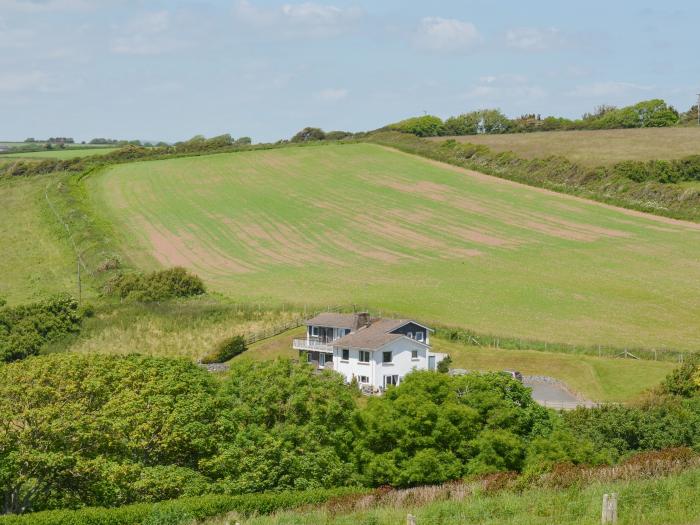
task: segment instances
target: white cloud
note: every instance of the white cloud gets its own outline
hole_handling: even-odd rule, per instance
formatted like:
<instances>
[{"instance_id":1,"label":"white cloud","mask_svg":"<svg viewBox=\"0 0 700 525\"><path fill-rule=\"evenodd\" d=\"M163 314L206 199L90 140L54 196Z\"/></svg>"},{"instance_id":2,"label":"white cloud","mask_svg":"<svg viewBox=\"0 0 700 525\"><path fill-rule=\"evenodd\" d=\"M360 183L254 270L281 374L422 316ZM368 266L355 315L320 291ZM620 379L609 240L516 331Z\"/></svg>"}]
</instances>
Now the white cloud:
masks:
<instances>
[{"instance_id":1,"label":"white cloud","mask_svg":"<svg viewBox=\"0 0 700 525\"><path fill-rule=\"evenodd\" d=\"M511 48L523 51L543 51L559 47L565 44L564 38L559 29L555 28L545 28L524 27L520 28L515 28L507 31L505 37L506 45Z\"/></svg>"},{"instance_id":2,"label":"white cloud","mask_svg":"<svg viewBox=\"0 0 700 525\"><path fill-rule=\"evenodd\" d=\"M577 86L577 87L568 93L571 97L589 98L623 96L632 93L654 90L654 86L649 86L626 82L619 82L609 81L607 82L600 82Z\"/></svg>"},{"instance_id":3,"label":"white cloud","mask_svg":"<svg viewBox=\"0 0 700 525\"><path fill-rule=\"evenodd\" d=\"M333 102L343 100L348 96L349 92L347 89L341 88L337 89L329 88L320 91L316 93L316 98L317 98L323 101Z\"/></svg>"},{"instance_id":4,"label":"white cloud","mask_svg":"<svg viewBox=\"0 0 700 525\"><path fill-rule=\"evenodd\" d=\"M469 22L462 21L455 19L448 19L437 17L426 17L421 20L415 35L415 44L420 48L432 51L449 52L467 51L475 47L481 40L480 35L475 25Z\"/></svg>"},{"instance_id":5,"label":"white cloud","mask_svg":"<svg viewBox=\"0 0 700 525\"><path fill-rule=\"evenodd\" d=\"M309 37L320 38L336 36L347 32L352 29L358 20L363 16L363 12L358 8L342 8L330 5L323 5L310 2L295 4L285 4L279 7L258 7L247 0L239 0L234 7L234 15L237 20L258 30L263 29L269 30L271 34L284 37Z\"/></svg>"},{"instance_id":6,"label":"white cloud","mask_svg":"<svg viewBox=\"0 0 700 525\"><path fill-rule=\"evenodd\" d=\"M29 46L36 37L35 31L10 26L3 18L0 18L0 49L17 49Z\"/></svg>"},{"instance_id":7,"label":"white cloud","mask_svg":"<svg viewBox=\"0 0 700 525\"><path fill-rule=\"evenodd\" d=\"M118 54L143 55L156 55L182 48L183 42L167 34L171 26L171 17L169 11L158 11L145 14L133 19L129 22L121 35L113 39L111 45L111 52Z\"/></svg>"}]
</instances>

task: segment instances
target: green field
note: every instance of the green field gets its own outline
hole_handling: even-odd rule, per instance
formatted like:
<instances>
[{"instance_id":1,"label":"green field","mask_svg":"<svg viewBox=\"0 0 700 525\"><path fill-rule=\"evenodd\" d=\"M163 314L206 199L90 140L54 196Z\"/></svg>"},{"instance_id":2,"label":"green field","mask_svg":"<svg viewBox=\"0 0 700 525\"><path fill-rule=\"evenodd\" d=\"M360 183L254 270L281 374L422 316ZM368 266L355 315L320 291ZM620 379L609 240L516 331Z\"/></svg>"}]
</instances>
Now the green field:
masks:
<instances>
[{"instance_id":1,"label":"green field","mask_svg":"<svg viewBox=\"0 0 700 525\"><path fill-rule=\"evenodd\" d=\"M62 233L55 227L55 220L52 216L45 199L44 190L51 176L37 177L7 180L0 180L0 237L2 244L0 263L0 297L4 297L11 303L16 303L43 298L50 294L61 292L76 293L76 266L75 257L66 240L59 238Z\"/></svg>"},{"instance_id":2,"label":"green field","mask_svg":"<svg viewBox=\"0 0 700 525\"><path fill-rule=\"evenodd\" d=\"M96 210L115 224L122 250L133 264L144 269L181 264L194 270L213 288L241 301L321 305L353 303L443 324L465 326L484 332L562 342L696 349L700 334L697 312L700 295L700 226L614 208L442 165L372 145L362 144L272 150L119 165L87 180Z\"/></svg>"},{"instance_id":3,"label":"green field","mask_svg":"<svg viewBox=\"0 0 700 525\"><path fill-rule=\"evenodd\" d=\"M0 155L0 159L16 159L20 158L35 159L66 159L105 154L116 150L112 147L87 147L85 148L75 148L57 149L42 151L28 152L5 153Z\"/></svg>"},{"instance_id":4,"label":"green field","mask_svg":"<svg viewBox=\"0 0 700 525\"><path fill-rule=\"evenodd\" d=\"M700 127L675 127L669 128L616 129L613 130L540 132L496 135L475 135L455 137L440 137L431 140L446 140L451 138L459 141L485 145L496 151L511 151L524 158L541 158L553 155L564 156L575 162L588 166L598 166L628 160L644 160L671 159L700 154Z\"/></svg>"}]
</instances>

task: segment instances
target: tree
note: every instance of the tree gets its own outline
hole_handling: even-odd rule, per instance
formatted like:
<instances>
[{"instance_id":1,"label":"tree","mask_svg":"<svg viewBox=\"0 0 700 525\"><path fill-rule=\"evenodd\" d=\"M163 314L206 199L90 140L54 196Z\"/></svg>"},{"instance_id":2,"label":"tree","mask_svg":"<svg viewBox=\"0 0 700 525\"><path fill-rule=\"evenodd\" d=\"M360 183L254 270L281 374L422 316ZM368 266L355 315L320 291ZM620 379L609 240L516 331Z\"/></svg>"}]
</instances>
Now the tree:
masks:
<instances>
[{"instance_id":1,"label":"tree","mask_svg":"<svg viewBox=\"0 0 700 525\"><path fill-rule=\"evenodd\" d=\"M235 140L234 144L238 146L244 146L252 144L252 139L246 135Z\"/></svg>"},{"instance_id":2,"label":"tree","mask_svg":"<svg viewBox=\"0 0 700 525\"><path fill-rule=\"evenodd\" d=\"M550 414L532 400L528 389L518 382L499 374L471 374L455 377L426 371L409 373L398 387L389 389L382 398L371 398L366 408L357 414L356 449L358 467L365 483L376 486L386 484L402 486L442 482L469 474L521 469L525 461L527 441L531 438L547 434L553 425Z\"/></svg>"},{"instance_id":3,"label":"tree","mask_svg":"<svg viewBox=\"0 0 700 525\"><path fill-rule=\"evenodd\" d=\"M0 503L5 513L87 505L114 506L141 500L154 500L203 493L209 486L209 480L197 472L198 463L213 452L219 440L216 416L220 409L216 382L207 372L185 360L130 356L52 354L0 366Z\"/></svg>"},{"instance_id":4,"label":"tree","mask_svg":"<svg viewBox=\"0 0 700 525\"><path fill-rule=\"evenodd\" d=\"M207 464L210 476L222 479L219 483L223 490L235 492L254 492L267 490L302 489L348 485L355 477L351 454L353 439L351 425L357 392L345 385L341 376L332 372L316 373L308 364L295 364L288 360L279 359L271 362L236 361L232 364L228 380L224 386L224 398L229 406L222 415L221 426L226 429L226 436L216 457Z\"/></svg>"},{"instance_id":5,"label":"tree","mask_svg":"<svg viewBox=\"0 0 700 525\"><path fill-rule=\"evenodd\" d=\"M320 141L325 139L326 137L325 133L319 128L310 127L306 127L297 133L291 138L291 142L299 142Z\"/></svg>"},{"instance_id":6,"label":"tree","mask_svg":"<svg viewBox=\"0 0 700 525\"><path fill-rule=\"evenodd\" d=\"M479 112L470 112L455 117L451 117L446 120L444 124L444 135L451 135L460 136L463 135L472 135L477 133L479 124L481 119Z\"/></svg>"}]
</instances>

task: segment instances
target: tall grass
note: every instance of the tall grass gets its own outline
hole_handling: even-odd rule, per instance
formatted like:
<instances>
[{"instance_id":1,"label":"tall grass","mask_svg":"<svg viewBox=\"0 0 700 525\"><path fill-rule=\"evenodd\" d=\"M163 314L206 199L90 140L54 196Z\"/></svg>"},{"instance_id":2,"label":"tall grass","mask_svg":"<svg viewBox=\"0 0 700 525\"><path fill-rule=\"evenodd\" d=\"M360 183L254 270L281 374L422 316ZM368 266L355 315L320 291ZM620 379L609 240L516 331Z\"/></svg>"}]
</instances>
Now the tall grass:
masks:
<instances>
[{"instance_id":1,"label":"tall grass","mask_svg":"<svg viewBox=\"0 0 700 525\"><path fill-rule=\"evenodd\" d=\"M418 525L462 525L466 524L499 525L592 525L600 522L602 494L613 492L618 494L619 523L623 525L688 524L700 518L700 500L697 496L697 488L700 484L700 468L656 478L636 480L598 481L586 486L572 485L566 488L550 488L538 487L522 491L510 490L494 494L487 490L478 490L472 493L451 491L446 499L442 493L428 503L423 502L431 497L425 493L387 503L381 507L360 509L347 513L338 513L331 507L303 512L288 511L269 516L261 516L245 519L229 516L207 521L206 525L223 525L237 520L243 525L396 525L405 523L408 512L416 516Z\"/></svg>"}]
</instances>

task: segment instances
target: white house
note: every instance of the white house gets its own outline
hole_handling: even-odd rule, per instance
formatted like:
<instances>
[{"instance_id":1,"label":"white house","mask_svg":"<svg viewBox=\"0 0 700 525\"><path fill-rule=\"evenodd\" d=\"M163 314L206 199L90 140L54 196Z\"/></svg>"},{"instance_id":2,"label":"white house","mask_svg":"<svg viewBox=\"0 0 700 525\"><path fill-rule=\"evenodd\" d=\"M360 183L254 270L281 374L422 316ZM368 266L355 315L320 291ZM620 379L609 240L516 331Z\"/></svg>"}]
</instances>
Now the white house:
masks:
<instances>
[{"instance_id":1,"label":"white house","mask_svg":"<svg viewBox=\"0 0 700 525\"><path fill-rule=\"evenodd\" d=\"M390 385L398 385L406 374L414 370L435 370L445 354L431 352L430 334L433 330L412 320L404 319L372 318L366 313L346 314L322 313L306 321L307 333L305 338L293 340L293 348L306 355L309 362L321 369L332 369L342 374L348 383L355 379L363 390L380 391Z\"/></svg>"}]
</instances>

